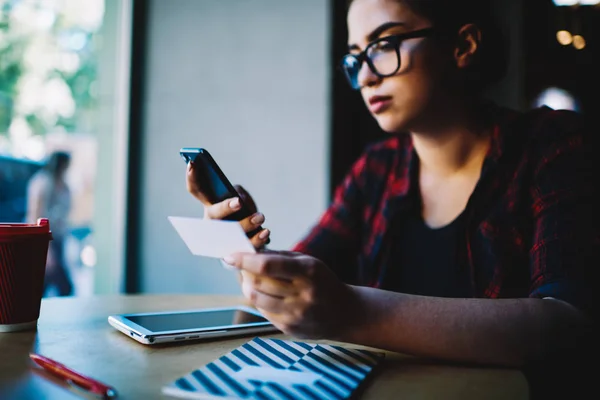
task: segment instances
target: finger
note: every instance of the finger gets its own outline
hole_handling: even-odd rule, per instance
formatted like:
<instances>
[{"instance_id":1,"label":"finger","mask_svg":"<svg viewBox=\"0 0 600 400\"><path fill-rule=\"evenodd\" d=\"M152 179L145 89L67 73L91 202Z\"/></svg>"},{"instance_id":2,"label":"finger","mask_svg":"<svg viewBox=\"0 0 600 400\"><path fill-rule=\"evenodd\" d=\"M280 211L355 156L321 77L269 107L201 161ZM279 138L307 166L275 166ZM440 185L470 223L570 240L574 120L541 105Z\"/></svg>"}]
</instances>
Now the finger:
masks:
<instances>
[{"instance_id":1,"label":"finger","mask_svg":"<svg viewBox=\"0 0 600 400\"><path fill-rule=\"evenodd\" d=\"M223 219L241 208L241 204L238 197L231 199L227 199L221 202L206 206L205 207L205 218L210 219Z\"/></svg>"},{"instance_id":2,"label":"finger","mask_svg":"<svg viewBox=\"0 0 600 400\"><path fill-rule=\"evenodd\" d=\"M258 212L253 214L248 217L241 220L239 222L245 232L250 232L257 229L259 227L265 222L265 218L264 214Z\"/></svg>"},{"instance_id":3,"label":"finger","mask_svg":"<svg viewBox=\"0 0 600 400\"><path fill-rule=\"evenodd\" d=\"M251 212L256 213L257 211L257 207L253 199L250 195L245 189L245 188L240 185L234 185L234 187L240 196L242 202L247 209ZM261 248L266 245L270 243L270 233L268 234L265 233L266 236L255 239L255 248ZM260 225L255 228L262 228ZM252 231L245 230L245 232L250 232Z\"/></svg>"},{"instance_id":4,"label":"finger","mask_svg":"<svg viewBox=\"0 0 600 400\"><path fill-rule=\"evenodd\" d=\"M282 332L289 335L293 336L293 332L290 330L290 326L288 322L290 317L287 314L270 312L260 307L256 307L257 310L278 329Z\"/></svg>"},{"instance_id":5,"label":"finger","mask_svg":"<svg viewBox=\"0 0 600 400\"><path fill-rule=\"evenodd\" d=\"M222 259L219 260L222 266L226 269L236 271L238 272L241 271L237 268L233 266L228 264Z\"/></svg>"},{"instance_id":6,"label":"finger","mask_svg":"<svg viewBox=\"0 0 600 400\"><path fill-rule=\"evenodd\" d=\"M261 249L267 244L268 244L270 236L270 230L266 229L264 229L258 233L251 238L251 242L256 249Z\"/></svg>"},{"instance_id":7,"label":"finger","mask_svg":"<svg viewBox=\"0 0 600 400\"><path fill-rule=\"evenodd\" d=\"M240 196L242 201L246 206L250 212L254 212L253 213L257 211L257 207L253 199L249 193L240 185L234 185L234 187Z\"/></svg>"},{"instance_id":8,"label":"finger","mask_svg":"<svg viewBox=\"0 0 600 400\"><path fill-rule=\"evenodd\" d=\"M286 311L286 305L284 299L268 295L259 291L255 289L250 285L243 285L243 292L250 302L256 307L264 310L269 313L280 314Z\"/></svg>"},{"instance_id":9,"label":"finger","mask_svg":"<svg viewBox=\"0 0 600 400\"><path fill-rule=\"evenodd\" d=\"M253 290L257 289L257 284L262 280L268 280L272 282L267 283L274 286L277 285L290 285L291 281L282 279L272 278L261 276L255 274L244 270L239 270L240 283ZM276 297L278 295L272 294Z\"/></svg>"},{"instance_id":10,"label":"finger","mask_svg":"<svg viewBox=\"0 0 600 400\"><path fill-rule=\"evenodd\" d=\"M299 294L299 289L292 281L268 277L267 276L257 275L250 273L246 273L244 279L248 280L254 289L262 293L275 297L282 298L297 297Z\"/></svg>"},{"instance_id":11,"label":"finger","mask_svg":"<svg viewBox=\"0 0 600 400\"><path fill-rule=\"evenodd\" d=\"M242 270L240 274L243 294L254 307L255 303L261 292L256 289L254 283L257 277L253 274L249 272ZM271 296L267 294L262 295L272 297L272 300L282 300L282 297ZM264 301L264 299L261 300Z\"/></svg>"},{"instance_id":12,"label":"finger","mask_svg":"<svg viewBox=\"0 0 600 400\"><path fill-rule=\"evenodd\" d=\"M266 249L260 252L263 254L266 254L279 255L287 257L297 258L299 257L303 257L307 256L303 253L283 250L272 250Z\"/></svg>"},{"instance_id":13,"label":"finger","mask_svg":"<svg viewBox=\"0 0 600 400\"><path fill-rule=\"evenodd\" d=\"M292 256L271 252L262 252L257 254L247 253L236 253L223 259L231 265L255 274L292 280L300 276L308 276L312 274L313 264L312 260L304 256Z\"/></svg>"},{"instance_id":14,"label":"finger","mask_svg":"<svg viewBox=\"0 0 600 400\"><path fill-rule=\"evenodd\" d=\"M259 312L266 318L271 322L275 324L275 325L279 325L279 320L283 317L279 314L273 313L261 308L257 307L256 307Z\"/></svg>"},{"instance_id":15,"label":"finger","mask_svg":"<svg viewBox=\"0 0 600 400\"><path fill-rule=\"evenodd\" d=\"M243 295L249 300L252 302L253 298L252 293L254 289L252 283L252 281L254 276L255 275L248 272L241 270L240 273L240 281Z\"/></svg>"}]
</instances>

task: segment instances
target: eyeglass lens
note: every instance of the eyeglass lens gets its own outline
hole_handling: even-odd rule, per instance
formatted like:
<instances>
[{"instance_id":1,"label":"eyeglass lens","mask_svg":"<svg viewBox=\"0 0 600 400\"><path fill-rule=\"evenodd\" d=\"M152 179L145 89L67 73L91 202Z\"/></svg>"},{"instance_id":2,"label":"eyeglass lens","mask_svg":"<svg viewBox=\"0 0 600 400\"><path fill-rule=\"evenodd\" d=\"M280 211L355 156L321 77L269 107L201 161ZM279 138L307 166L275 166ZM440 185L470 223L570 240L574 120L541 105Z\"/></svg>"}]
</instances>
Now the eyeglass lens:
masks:
<instances>
[{"instance_id":1,"label":"eyeglass lens","mask_svg":"<svg viewBox=\"0 0 600 400\"><path fill-rule=\"evenodd\" d=\"M366 62L374 73L382 77L388 76L396 73L400 66L400 61L398 44L390 40L380 40L369 45L366 50L365 54ZM342 67L351 86L355 89L361 88L358 80L358 76L363 64L357 55L350 54L344 57Z\"/></svg>"}]
</instances>

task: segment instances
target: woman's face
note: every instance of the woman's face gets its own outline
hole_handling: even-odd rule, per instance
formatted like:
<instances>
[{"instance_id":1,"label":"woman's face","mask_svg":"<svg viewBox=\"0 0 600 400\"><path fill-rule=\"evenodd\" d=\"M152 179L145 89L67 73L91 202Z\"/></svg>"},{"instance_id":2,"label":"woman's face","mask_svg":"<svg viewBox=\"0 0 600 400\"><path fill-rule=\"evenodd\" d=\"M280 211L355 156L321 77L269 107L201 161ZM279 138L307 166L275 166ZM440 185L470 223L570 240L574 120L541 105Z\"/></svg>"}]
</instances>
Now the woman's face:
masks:
<instances>
[{"instance_id":1,"label":"woman's face","mask_svg":"<svg viewBox=\"0 0 600 400\"><path fill-rule=\"evenodd\" d=\"M423 129L428 119L435 116L434 110L440 106L434 104L433 99L439 100L443 97L440 89L444 70L449 60L430 36L402 40L400 47L400 67L395 75L381 78L374 74L364 62L358 76L362 96L371 113L384 131L391 132L412 131ZM394 0L354 0L349 10L347 18L349 37L349 53L358 53L364 50L370 42L378 38L410 32L431 27L431 22L415 13L400 1Z\"/></svg>"}]
</instances>

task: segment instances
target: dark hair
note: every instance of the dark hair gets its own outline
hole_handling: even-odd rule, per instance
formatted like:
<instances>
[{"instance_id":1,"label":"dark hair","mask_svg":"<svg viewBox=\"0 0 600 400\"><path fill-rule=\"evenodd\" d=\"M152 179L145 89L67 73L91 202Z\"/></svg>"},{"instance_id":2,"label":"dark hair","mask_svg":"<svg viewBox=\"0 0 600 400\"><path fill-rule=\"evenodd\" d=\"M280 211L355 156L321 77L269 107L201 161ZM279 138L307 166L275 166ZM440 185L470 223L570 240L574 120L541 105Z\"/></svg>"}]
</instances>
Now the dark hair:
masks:
<instances>
[{"instance_id":1,"label":"dark hair","mask_svg":"<svg viewBox=\"0 0 600 400\"><path fill-rule=\"evenodd\" d=\"M45 167L53 176L57 176L60 173L64 172L70 162L71 157L69 153L62 151L56 151L49 156Z\"/></svg>"},{"instance_id":2,"label":"dark hair","mask_svg":"<svg viewBox=\"0 0 600 400\"><path fill-rule=\"evenodd\" d=\"M431 21L434 27L440 31L444 39L450 41L454 39L453 35L463 26L470 23L476 24L480 29L482 38L480 47L478 51L473 65L469 72L469 80L476 88L483 89L502 80L506 73L508 65L508 43L502 30L494 17L493 0L396 0L406 5L415 13ZM348 0L349 5L355 0Z\"/></svg>"}]
</instances>

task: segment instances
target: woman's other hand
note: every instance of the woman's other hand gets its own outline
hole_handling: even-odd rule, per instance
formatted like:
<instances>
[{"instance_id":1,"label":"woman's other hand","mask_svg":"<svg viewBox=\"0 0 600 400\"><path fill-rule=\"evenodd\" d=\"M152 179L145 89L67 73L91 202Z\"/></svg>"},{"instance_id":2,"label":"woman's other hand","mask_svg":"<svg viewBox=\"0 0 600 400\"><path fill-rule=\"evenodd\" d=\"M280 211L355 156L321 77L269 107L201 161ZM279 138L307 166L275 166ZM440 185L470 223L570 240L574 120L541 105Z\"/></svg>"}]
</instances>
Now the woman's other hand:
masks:
<instances>
[{"instance_id":1,"label":"woman's other hand","mask_svg":"<svg viewBox=\"0 0 600 400\"><path fill-rule=\"evenodd\" d=\"M226 258L225 262L241 270L242 280L242 291L252 304L281 331L299 338L321 339L325 338L334 340L351 325L354 317L359 312L358 301L353 288L340 281L330 269L318 259L299 253L266 251L256 254L238 253Z\"/></svg>"},{"instance_id":2,"label":"woman's other hand","mask_svg":"<svg viewBox=\"0 0 600 400\"><path fill-rule=\"evenodd\" d=\"M235 186L236 191L240 194L241 199L236 197L213 204L209 202L201 187L198 186L197 181L194 176L194 162L189 162L187 167L186 176L186 183L188 192L201 202L204 207L204 219L211 219L222 220L242 208L240 200L253 212L250 216L239 221L240 224L246 233L253 231L264 223L265 217L262 213L257 212L257 208L252 198L244 188L238 185ZM268 229L263 229L250 238L253 245L256 249L261 249L269 242L270 232Z\"/></svg>"}]
</instances>

